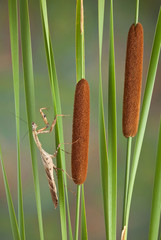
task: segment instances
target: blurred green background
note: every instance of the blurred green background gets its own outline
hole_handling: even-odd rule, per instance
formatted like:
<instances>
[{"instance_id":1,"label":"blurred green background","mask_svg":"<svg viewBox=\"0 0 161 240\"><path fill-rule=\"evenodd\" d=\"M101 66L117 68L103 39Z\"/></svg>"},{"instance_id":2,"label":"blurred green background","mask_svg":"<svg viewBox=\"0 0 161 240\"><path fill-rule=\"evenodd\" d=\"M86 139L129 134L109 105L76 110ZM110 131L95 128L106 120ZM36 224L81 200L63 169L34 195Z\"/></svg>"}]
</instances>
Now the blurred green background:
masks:
<instances>
[{"instance_id":1,"label":"blurred green background","mask_svg":"<svg viewBox=\"0 0 161 240\"><path fill-rule=\"evenodd\" d=\"M85 184L85 194L87 219L89 239L105 239L105 235L102 194L101 189L99 159L98 136L98 49L97 0L84 0L85 31L86 78L89 82L90 88L91 116L90 123L90 140L88 174ZM75 17L76 1L72 0L64 1L66 0L47 0L50 29L55 57L61 97L62 109L62 114L70 114L70 117L63 118L64 128L64 137L66 142L70 142L72 134L72 117L73 111L74 93L76 81L75 58ZM136 179L132 202L129 227L129 239L148 239L148 235L153 186L156 156L159 122L161 110L161 61L159 63L151 106ZM14 102L11 59L9 31L8 8L7 1L1 0L0 15L0 107L1 111L0 118L0 143L12 196L14 201L14 205L17 213L17 189L16 146ZM122 134L122 105L127 32L130 26L133 22L135 17L135 1L122 0L114 1L114 21L117 97L118 152L118 212L117 239L120 239L121 230L122 208L126 149L126 140ZM35 86L36 108L36 119L33 119L40 127L44 125L39 113L39 107L48 107L47 114L49 122L53 121L54 115L52 108L52 103L41 24L40 8L38 0L33 1L29 0L29 4L32 44ZM39 234L30 155L27 130L27 126L25 122L21 120L21 152L23 193L25 217L26 235L26 239L39 239ZM61 239L59 213L59 209L55 210L52 203L45 174L39 153L38 154L38 160L42 209L45 235L45 239ZM145 85L149 61L157 17L160 5L160 0L144 0L140 2L140 9L139 20L142 24L144 28L144 56L143 91ZM108 69L109 23L109 7L110 1L106 1L102 66L103 72L103 81L105 112L106 120L107 118ZM12 235L1 168L0 166L0 239L7 240L12 239ZM24 86L21 59L20 61L20 116L16 116L26 121L26 113L24 93ZM72 191L76 192L76 187L71 180L68 180L69 188L69 195L72 223L74 227L75 211L75 204L76 198ZM54 143L54 134L49 134L40 138L44 148L52 154L55 148ZM66 155L67 172L71 175L70 164L70 156ZM65 148L70 152L70 147Z\"/></svg>"}]
</instances>

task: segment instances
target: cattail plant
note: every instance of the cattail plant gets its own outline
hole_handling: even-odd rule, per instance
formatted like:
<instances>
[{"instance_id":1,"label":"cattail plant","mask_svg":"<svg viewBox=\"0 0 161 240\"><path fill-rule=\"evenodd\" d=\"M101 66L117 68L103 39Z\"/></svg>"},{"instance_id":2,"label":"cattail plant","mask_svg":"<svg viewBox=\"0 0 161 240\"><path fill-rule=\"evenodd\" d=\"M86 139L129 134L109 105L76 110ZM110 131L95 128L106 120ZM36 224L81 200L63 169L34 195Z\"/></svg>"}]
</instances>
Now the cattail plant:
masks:
<instances>
[{"instance_id":1,"label":"cattail plant","mask_svg":"<svg viewBox=\"0 0 161 240\"><path fill-rule=\"evenodd\" d=\"M128 138L127 143L127 147L126 170L125 178L124 199L123 213L122 226L125 230L126 223L125 219L126 213L126 208L128 193L128 189L130 170L130 166L131 144L132 138L136 135L138 127L139 120L140 106L141 91L142 81L143 57L143 28L141 24L137 23L132 25L129 30L127 42L126 60L125 69L125 80L124 87L123 110L123 133L126 138ZM126 239L127 233L126 231L124 239Z\"/></svg>"},{"instance_id":2,"label":"cattail plant","mask_svg":"<svg viewBox=\"0 0 161 240\"><path fill-rule=\"evenodd\" d=\"M79 224L79 214L81 209L81 225L80 228L81 232L81 236L84 240L88 239L86 218L85 201L84 186L82 183L85 181L87 172L88 151L89 127L89 88L88 83L85 79L85 56L84 33L84 11L83 0L77 0L76 5L76 27L75 31L76 35L76 45L75 43L76 51L76 78L77 84L76 88L74 108L73 125L73 139L77 138L76 139L76 143L72 147L72 175L77 186L76 208L75 229L75 240L78 240ZM74 155L77 156L74 161ZM80 209L80 198L81 200L81 207Z\"/></svg>"},{"instance_id":3,"label":"cattail plant","mask_svg":"<svg viewBox=\"0 0 161 240\"><path fill-rule=\"evenodd\" d=\"M73 122L73 131L72 142L78 141L72 145L72 177L75 183L78 184L83 184L86 179L87 174L88 160L89 137L89 130L90 110L89 89L89 85L87 81L85 79L81 79L77 84L76 86L75 95L74 107Z\"/></svg>"},{"instance_id":4,"label":"cattail plant","mask_svg":"<svg viewBox=\"0 0 161 240\"><path fill-rule=\"evenodd\" d=\"M80 190L82 185L82 202L81 211L83 215L82 218L82 226L81 224L82 237L84 237L84 239L88 239L87 235L87 231L85 211L84 189L83 184L85 182L87 174L88 162L89 137L89 129L90 111L90 107L89 86L88 82L84 79L82 79L77 83L75 93L74 107L73 120L72 147L71 165L72 171L72 176L73 180L77 186L77 203L76 210L75 233L75 239L78 239L79 214L80 196Z\"/></svg>"},{"instance_id":5,"label":"cattail plant","mask_svg":"<svg viewBox=\"0 0 161 240\"><path fill-rule=\"evenodd\" d=\"M154 38L149 66L148 71L146 84L145 89L140 117L140 120L137 134L136 139L133 155L131 168L129 182L127 181L128 177L128 173L130 168L130 147L129 147L128 148L127 155L127 163L126 178L126 182L124 200L124 211L123 226L126 225L126 235L125 240L127 236L128 225L130 210L131 203L134 185L140 155L144 136L147 121L150 107L155 80L156 72L157 69L160 52L161 46L161 9L159 12ZM157 225L156 218L155 218L153 226ZM136 19L138 19L138 14L136 14ZM128 140L132 138L130 137L129 136ZM128 146L130 146L132 144L128 144ZM138 3L137 5L137 10L138 8ZM155 239L153 238L155 237L151 238L149 239Z\"/></svg>"},{"instance_id":6,"label":"cattail plant","mask_svg":"<svg viewBox=\"0 0 161 240\"><path fill-rule=\"evenodd\" d=\"M29 131L29 135L33 174L33 178L38 220L39 236L36 235L36 229L34 237L43 240L45 235L48 239L51 233L50 229L44 233L44 231L52 226L52 230L53 238L60 238L64 240L78 240L79 233L81 233L81 239L88 240L85 203L84 184L87 176L89 143L90 101L89 85L85 78L85 57L84 34L84 19L83 0L76 0L76 82L77 80L75 95L73 121L72 150L71 163L73 180L77 188L76 205L75 232L74 237L70 216L71 213L69 208L67 180L65 172L66 168L65 153L64 149L58 152L57 157L59 208L60 220L57 219L58 215L55 211L51 212L53 221L49 217L43 219L41 207L41 198L38 173L37 155L34 142L32 136L32 131ZM159 13L154 38L147 76L141 111L140 108L143 56L143 26L138 22L139 8L139 0L136 0L136 14L135 23L131 26L128 34L126 58L124 96L123 105L123 133L127 140L127 151L123 216L122 229L120 239L125 240L127 239L130 212L133 190L149 112L158 64L161 47L161 8ZM103 203L98 207L103 208L106 237L103 237L110 240L116 240L117 232L117 215L117 196L121 195L117 188L117 166L121 162L120 158L117 165L117 153L120 142L117 141L117 111L116 106L120 107L116 102L115 59L113 10L113 0L110 0L109 49L109 65L108 104L104 100L103 96L104 92L104 83L102 80L102 51L104 26L105 0L98 0L98 24L99 46L99 141L99 148ZM16 116L20 115L19 88L19 65L23 63L26 104L28 123L29 130L31 130L31 123L35 118L35 102L34 77L35 73L32 62L32 50L31 33L35 32L30 30L30 24L28 0L8 0L11 49L15 102L15 110ZM25 229L25 221L29 222L27 214L24 214L22 189L24 193L26 188L22 188L20 153L20 128L19 119L16 117L17 149L17 166L18 192L17 215L15 212L14 206L10 190L4 162L2 156L0 143L0 161L2 169L13 237L15 240L26 240L26 235L30 237L30 225ZM53 31L48 20L48 16L46 0L39 0L40 4L41 18L44 40L44 45L50 82L51 97L55 116L61 114L61 101L54 54L52 44ZM161 120L160 125L156 166L152 203L149 233L149 240L156 240L160 237L159 233L161 206L161 176L160 172L161 166ZM55 140L56 148L60 143L64 143L62 120L60 118L55 126ZM136 136L135 144L131 159L131 151L132 139ZM43 86L43 97L45 96L46 82L46 71ZM19 39L21 39L21 49L22 56L19 61ZM106 122L105 109L108 109L108 128ZM70 24L67 23L68 34L70 32ZM65 70L65 82L67 79L67 73ZM67 12L71 6L68 2ZM134 238L138 238L136 230ZM1 223L3 218L3 211L1 217ZM97 79L91 83L94 85ZM94 173L97 175L97 168ZM59 234L57 230L61 229ZM17 20L19 15L20 21ZM94 96L95 101L98 99ZM57 227L59 223L61 227Z\"/></svg>"}]
</instances>

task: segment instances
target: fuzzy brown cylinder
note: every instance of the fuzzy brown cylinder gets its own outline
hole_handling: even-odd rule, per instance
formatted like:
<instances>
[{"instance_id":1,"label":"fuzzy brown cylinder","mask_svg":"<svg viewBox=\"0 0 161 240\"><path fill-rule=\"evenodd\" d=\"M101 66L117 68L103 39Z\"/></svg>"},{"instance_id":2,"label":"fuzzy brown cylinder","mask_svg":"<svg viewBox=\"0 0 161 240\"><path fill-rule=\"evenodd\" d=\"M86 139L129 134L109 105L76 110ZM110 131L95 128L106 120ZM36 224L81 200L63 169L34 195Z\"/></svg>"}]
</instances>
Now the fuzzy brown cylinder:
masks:
<instances>
[{"instance_id":1,"label":"fuzzy brown cylinder","mask_svg":"<svg viewBox=\"0 0 161 240\"><path fill-rule=\"evenodd\" d=\"M139 22L137 25L133 24L130 28L128 35L127 44L126 60L125 73L124 93L123 106L123 133L125 137L133 137L136 135L138 127L139 120L140 104L141 92L142 80L143 58L143 28L142 26Z\"/></svg>"},{"instance_id":2,"label":"fuzzy brown cylinder","mask_svg":"<svg viewBox=\"0 0 161 240\"><path fill-rule=\"evenodd\" d=\"M90 110L90 101L89 90L89 86L88 82L84 79L81 79L77 84L76 86L75 95L74 105L73 122L72 147L72 154L71 158L72 164L72 175L73 181L77 184L83 184L85 180L87 175L88 161L89 138L89 132Z\"/></svg>"}]
</instances>

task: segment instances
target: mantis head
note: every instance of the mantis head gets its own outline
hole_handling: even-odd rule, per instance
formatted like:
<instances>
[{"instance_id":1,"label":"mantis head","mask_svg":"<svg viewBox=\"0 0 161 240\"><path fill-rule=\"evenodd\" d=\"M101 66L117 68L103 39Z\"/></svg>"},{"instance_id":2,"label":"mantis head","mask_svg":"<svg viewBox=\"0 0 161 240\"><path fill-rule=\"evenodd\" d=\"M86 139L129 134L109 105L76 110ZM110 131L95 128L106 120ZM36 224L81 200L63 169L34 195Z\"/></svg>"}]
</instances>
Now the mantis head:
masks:
<instances>
[{"instance_id":1,"label":"mantis head","mask_svg":"<svg viewBox=\"0 0 161 240\"><path fill-rule=\"evenodd\" d=\"M36 123L32 122L32 131L36 131L37 126Z\"/></svg>"}]
</instances>

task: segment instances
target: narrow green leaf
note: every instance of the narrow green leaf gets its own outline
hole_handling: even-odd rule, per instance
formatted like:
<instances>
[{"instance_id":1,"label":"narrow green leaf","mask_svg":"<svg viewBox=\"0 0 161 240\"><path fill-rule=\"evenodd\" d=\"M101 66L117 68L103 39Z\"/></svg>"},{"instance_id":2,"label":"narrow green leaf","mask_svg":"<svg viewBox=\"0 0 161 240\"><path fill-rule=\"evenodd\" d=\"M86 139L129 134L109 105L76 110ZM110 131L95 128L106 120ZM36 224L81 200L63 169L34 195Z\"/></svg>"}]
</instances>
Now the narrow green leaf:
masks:
<instances>
[{"instance_id":1,"label":"narrow green leaf","mask_svg":"<svg viewBox=\"0 0 161 240\"><path fill-rule=\"evenodd\" d=\"M103 102L102 83L102 74L101 69L102 49L103 31L104 15L104 11L105 1L103 0L98 0L98 21L99 49L99 151L100 155L101 173L102 185L103 197L104 209L105 225L106 235L106 239L109 239L109 232L108 213L108 165L107 150L106 131L105 127L104 110Z\"/></svg>"},{"instance_id":2,"label":"narrow green leaf","mask_svg":"<svg viewBox=\"0 0 161 240\"><path fill-rule=\"evenodd\" d=\"M36 201L38 217L39 229L40 235L40 239L42 240L44 239L43 228L42 214L41 207L40 191L38 173L37 161L35 144L33 139L32 132L32 122L35 118L35 106L34 85L33 69L32 56L31 44L30 27L29 18L28 1L26 0L20 0L20 16L21 38L22 56L23 62L24 78L25 86L25 90L26 104L28 123L29 133L30 147L32 163L34 182Z\"/></svg>"},{"instance_id":3,"label":"narrow green leaf","mask_svg":"<svg viewBox=\"0 0 161 240\"><path fill-rule=\"evenodd\" d=\"M51 90L53 102L54 110L55 114L61 114L61 106L59 90L55 63L53 51L51 41L49 29L47 11L46 0L40 0L41 11L42 19L42 23L44 36L45 46L47 61L50 80ZM63 183L63 175L61 171L59 171L58 174L58 181L59 195L60 215L61 223L62 239L67 239L66 218L66 209L65 202L64 187L64 183L65 182L66 187L67 183L66 176L64 176L64 180L65 181ZM57 145L64 142L63 137L63 129L62 120L60 117L55 127L55 131L56 143ZM68 221L68 227L69 239L73 240L71 224L69 207L68 198L67 187L65 188L65 190L67 207ZM65 169L65 157L64 152L60 151L58 155L57 160L57 164L58 168L62 168Z\"/></svg>"},{"instance_id":4,"label":"narrow green leaf","mask_svg":"<svg viewBox=\"0 0 161 240\"><path fill-rule=\"evenodd\" d=\"M135 179L138 164L144 135L147 121L149 112L150 106L153 90L155 79L158 63L160 53L161 43L161 10L160 8L155 34L153 45L150 62L147 79L146 86L144 94L143 102L141 111L140 120L138 131L136 139L132 164L129 185L128 197L127 201L126 222L126 227L128 227L129 216L133 190Z\"/></svg>"},{"instance_id":5,"label":"narrow green leaf","mask_svg":"<svg viewBox=\"0 0 161 240\"><path fill-rule=\"evenodd\" d=\"M88 238L87 228L86 217L85 201L84 190L84 185L82 185L82 189L81 200L81 239L83 240L87 240Z\"/></svg>"},{"instance_id":6,"label":"narrow green leaf","mask_svg":"<svg viewBox=\"0 0 161 240\"><path fill-rule=\"evenodd\" d=\"M116 93L115 72L115 66L114 45L114 36L113 15L113 0L111 0L110 17L110 37L109 58L109 78L108 99L108 177L109 175L108 182L108 190L109 212L109 239L116 239L116 226L117 218L116 220L117 210L117 136L116 115Z\"/></svg>"},{"instance_id":7,"label":"narrow green leaf","mask_svg":"<svg viewBox=\"0 0 161 240\"><path fill-rule=\"evenodd\" d=\"M4 181L6 194L8 206L10 218L11 226L14 240L21 240L19 231L16 217L14 209L12 200L9 187L7 178L6 174L3 160L1 150L1 146L0 148L0 156L2 168L3 177Z\"/></svg>"},{"instance_id":8,"label":"narrow green leaf","mask_svg":"<svg viewBox=\"0 0 161 240\"><path fill-rule=\"evenodd\" d=\"M69 202L67 189L65 193L66 193L66 203L67 207L68 221L68 232L69 240L73 240L73 236L71 222L70 215Z\"/></svg>"},{"instance_id":9,"label":"narrow green leaf","mask_svg":"<svg viewBox=\"0 0 161 240\"><path fill-rule=\"evenodd\" d=\"M13 78L14 88L15 108L15 112L16 116L19 116L19 63L18 34L18 19L17 4L17 0L12 0L14 1L9 0L8 2L9 12L9 18L10 32L11 50L12 60ZM19 118L16 118L16 126L17 146L17 171L18 177L17 175L18 187L18 220L20 232L21 239L24 240L25 238L24 214L23 209L22 187L21 180L21 173L20 152L20 141Z\"/></svg>"},{"instance_id":10,"label":"narrow green leaf","mask_svg":"<svg viewBox=\"0 0 161 240\"><path fill-rule=\"evenodd\" d=\"M152 206L151 213L150 227L149 234L149 240L156 240L158 239L159 229L160 220L161 210L161 173L160 175L161 167L161 119L160 121L160 128L159 133L158 146L156 162L155 175L154 185L153 192Z\"/></svg>"}]
</instances>

